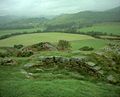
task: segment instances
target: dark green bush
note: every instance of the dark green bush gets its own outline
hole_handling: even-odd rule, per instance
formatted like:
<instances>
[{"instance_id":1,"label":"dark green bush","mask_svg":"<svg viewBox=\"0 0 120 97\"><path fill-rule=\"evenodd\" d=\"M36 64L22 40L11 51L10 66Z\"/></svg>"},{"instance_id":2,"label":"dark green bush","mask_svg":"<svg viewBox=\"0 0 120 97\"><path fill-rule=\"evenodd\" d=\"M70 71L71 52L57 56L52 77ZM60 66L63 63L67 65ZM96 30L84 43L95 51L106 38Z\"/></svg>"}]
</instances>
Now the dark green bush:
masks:
<instances>
[{"instance_id":1,"label":"dark green bush","mask_svg":"<svg viewBox=\"0 0 120 97\"><path fill-rule=\"evenodd\" d=\"M86 51L90 51L94 50L94 48L86 46L83 47L78 50Z\"/></svg>"},{"instance_id":2,"label":"dark green bush","mask_svg":"<svg viewBox=\"0 0 120 97\"><path fill-rule=\"evenodd\" d=\"M17 53L17 57L29 57L34 54L33 53L33 52L29 50L24 50L22 51L18 51Z\"/></svg>"},{"instance_id":3,"label":"dark green bush","mask_svg":"<svg viewBox=\"0 0 120 97\"><path fill-rule=\"evenodd\" d=\"M65 40L59 40L57 47L58 47L58 50L69 50L71 47L70 42Z\"/></svg>"},{"instance_id":4,"label":"dark green bush","mask_svg":"<svg viewBox=\"0 0 120 97\"><path fill-rule=\"evenodd\" d=\"M20 49L24 46L21 44L17 45L14 45L14 48L19 49Z\"/></svg>"},{"instance_id":5,"label":"dark green bush","mask_svg":"<svg viewBox=\"0 0 120 97\"><path fill-rule=\"evenodd\" d=\"M6 52L0 52L0 57L5 58L3 57L8 57L10 55Z\"/></svg>"}]
</instances>

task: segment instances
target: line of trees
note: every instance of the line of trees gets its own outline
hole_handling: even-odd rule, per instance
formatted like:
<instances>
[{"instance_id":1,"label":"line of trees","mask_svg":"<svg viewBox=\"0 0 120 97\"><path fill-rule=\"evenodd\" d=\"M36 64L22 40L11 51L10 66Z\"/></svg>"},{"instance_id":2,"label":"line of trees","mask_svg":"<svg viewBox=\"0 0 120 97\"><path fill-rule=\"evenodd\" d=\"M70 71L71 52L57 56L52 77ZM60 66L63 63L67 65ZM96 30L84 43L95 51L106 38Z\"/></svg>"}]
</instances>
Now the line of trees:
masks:
<instances>
[{"instance_id":1,"label":"line of trees","mask_svg":"<svg viewBox=\"0 0 120 97\"><path fill-rule=\"evenodd\" d=\"M63 30L53 31L55 32L59 32L57 31L67 33L80 34L89 35L96 38L102 38L100 36L104 35L105 36L109 35L110 36L120 37L120 35L116 35L112 34L113 33L108 34L105 32L101 32L95 31L85 32L87 33L83 32L77 31L77 29L73 27L69 28L67 28ZM12 33L0 36L0 40L8 38L14 36L25 34L39 33L45 32L43 33L47 32L51 32L51 30L45 29L46 30L41 31L43 30L39 30L31 32L22 32ZM118 37L117 41L119 39Z\"/></svg>"},{"instance_id":2,"label":"line of trees","mask_svg":"<svg viewBox=\"0 0 120 97\"><path fill-rule=\"evenodd\" d=\"M38 31L28 32L22 32L12 33L0 36L0 40L8 38L14 36L25 34L40 33L43 31L39 30L36 30Z\"/></svg>"}]
</instances>

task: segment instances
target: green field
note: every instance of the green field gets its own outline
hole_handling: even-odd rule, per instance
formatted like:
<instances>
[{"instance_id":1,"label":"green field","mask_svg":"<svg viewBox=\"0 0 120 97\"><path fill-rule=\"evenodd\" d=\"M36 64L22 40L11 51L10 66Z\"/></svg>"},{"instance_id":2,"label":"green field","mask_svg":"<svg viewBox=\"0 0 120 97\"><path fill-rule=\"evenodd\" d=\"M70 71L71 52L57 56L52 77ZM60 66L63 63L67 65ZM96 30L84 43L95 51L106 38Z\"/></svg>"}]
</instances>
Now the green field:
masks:
<instances>
[{"instance_id":1,"label":"green field","mask_svg":"<svg viewBox=\"0 0 120 97\"><path fill-rule=\"evenodd\" d=\"M41 42L50 42L55 43L59 41L60 40L67 40L71 42L72 48L73 50L77 50L82 47L85 46L89 46L94 48L97 49L103 48L109 41L105 40L96 39L90 36L84 35L75 34L59 33L36 33L34 34L28 34L20 35L12 37L6 39L0 40L0 47L7 46L12 46L16 44L22 44L26 46Z\"/></svg>"},{"instance_id":2,"label":"green field","mask_svg":"<svg viewBox=\"0 0 120 97\"><path fill-rule=\"evenodd\" d=\"M2 35L6 35L11 33L15 33L28 32L34 32L38 30L42 30L39 28L33 28L29 29L19 29L7 30L0 30L0 37Z\"/></svg>"},{"instance_id":3,"label":"green field","mask_svg":"<svg viewBox=\"0 0 120 97\"><path fill-rule=\"evenodd\" d=\"M73 48L73 50L76 50L82 47L87 46L94 48L96 50L100 49L106 46L110 41L106 40L96 39L89 39L85 40L73 41L71 44Z\"/></svg>"},{"instance_id":4,"label":"green field","mask_svg":"<svg viewBox=\"0 0 120 97\"><path fill-rule=\"evenodd\" d=\"M80 40L95 39L93 37L85 35L73 34L59 33L36 33L34 34L29 34L25 35L27 34L21 35L20 35L12 37L6 39L0 40L0 46L13 46L14 44L18 44L29 45L41 42L58 42L60 40L68 40L69 41Z\"/></svg>"},{"instance_id":5,"label":"green field","mask_svg":"<svg viewBox=\"0 0 120 97\"><path fill-rule=\"evenodd\" d=\"M120 23L119 22L117 23L113 22L115 23L104 23L96 24L91 27L88 27L79 29L80 32L87 32L85 33L92 31L101 32L109 34L113 33L111 34L116 35L120 35Z\"/></svg>"}]
</instances>

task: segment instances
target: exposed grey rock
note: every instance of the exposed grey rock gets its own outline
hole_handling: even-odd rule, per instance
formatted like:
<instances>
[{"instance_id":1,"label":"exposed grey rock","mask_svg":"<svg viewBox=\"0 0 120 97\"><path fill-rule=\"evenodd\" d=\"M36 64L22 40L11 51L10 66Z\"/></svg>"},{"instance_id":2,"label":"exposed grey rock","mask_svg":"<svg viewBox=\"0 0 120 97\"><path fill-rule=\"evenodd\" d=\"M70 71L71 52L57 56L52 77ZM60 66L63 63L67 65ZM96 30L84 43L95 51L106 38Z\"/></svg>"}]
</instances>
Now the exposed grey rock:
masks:
<instances>
[{"instance_id":1,"label":"exposed grey rock","mask_svg":"<svg viewBox=\"0 0 120 97\"><path fill-rule=\"evenodd\" d=\"M39 68L36 68L36 71L40 72L44 72L44 70Z\"/></svg>"},{"instance_id":2,"label":"exposed grey rock","mask_svg":"<svg viewBox=\"0 0 120 97\"><path fill-rule=\"evenodd\" d=\"M95 63L91 62L86 62L87 65L88 63L88 65L93 67L93 66L97 65Z\"/></svg>"},{"instance_id":3,"label":"exposed grey rock","mask_svg":"<svg viewBox=\"0 0 120 97\"><path fill-rule=\"evenodd\" d=\"M46 43L43 45L44 48L52 51L52 50L56 50L58 49L54 46L50 44Z\"/></svg>"},{"instance_id":4,"label":"exposed grey rock","mask_svg":"<svg viewBox=\"0 0 120 97\"><path fill-rule=\"evenodd\" d=\"M105 73L103 72L105 71L101 70L97 72L102 75Z\"/></svg>"},{"instance_id":5,"label":"exposed grey rock","mask_svg":"<svg viewBox=\"0 0 120 97\"><path fill-rule=\"evenodd\" d=\"M70 60L70 64L73 66L77 66L79 64L76 62L80 61L76 58L71 58Z\"/></svg>"},{"instance_id":6,"label":"exposed grey rock","mask_svg":"<svg viewBox=\"0 0 120 97\"><path fill-rule=\"evenodd\" d=\"M16 64L18 63L14 60L10 58L1 58L0 61L0 65L9 66L11 66Z\"/></svg>"},{"instance_id":7,"label":"exposed grey rock","mask_svg":"<svg viewBox=\"0 0 120 97\"><path fill-rule=\"evenodd\" d=\"M34 63L28 63L23 66L25 67L23 68L28 69L33 66L34 66Z\"/></svg>"},{"instance_id":8,"label":"exposed grey rock","mask_svg":"<svg viewBox=\"0 0 120 97\"><path fill-rule=\"evenodd\" d=\"M116 83L116 80L114 76L113 75L109 75L107 78L108 81L112 83Z\"/></svg>"},{"instance_id":9,"label":"exposed grey rock","mask_svg":"<svg viewBox=\"0 0 120 97\"><path fill-rule=\"evenodd\" d=\"M96 67L93 67L93 69L98 71L99 70L102 68L98 66L94 66Z\"/></svg>"},{"instance_id":10,"label":"exposed grey rock","mask_svg":"<svg viewBox=\"0 0 120 97\"><path fill-rule=\"evenodd\" d=\"M34 68L33 68L35 72L43 72L47 70L49 70L47 71L51 70L53 71L59 69L57 68L62 69L64 69L62 68L69 70L74 70L78 72L82 72L87 73L92 75L99 74L103 75L103 70L102 72L101 67L97 66L96 65L95 63L91 62L85 62L84 59L77 57L68 58L59 56L45 56L47 57L41 56L43 57L39 57L39 61L38 64L39 64L38 66L32 63L29 63L24 66L25 67L29 69L29 68L31 69L33 69L29 67L36 67ZM40 69L43 68L44 68L44 70ZM42 63L39 63L40 62Z\"/></svg>"}]
</instances>

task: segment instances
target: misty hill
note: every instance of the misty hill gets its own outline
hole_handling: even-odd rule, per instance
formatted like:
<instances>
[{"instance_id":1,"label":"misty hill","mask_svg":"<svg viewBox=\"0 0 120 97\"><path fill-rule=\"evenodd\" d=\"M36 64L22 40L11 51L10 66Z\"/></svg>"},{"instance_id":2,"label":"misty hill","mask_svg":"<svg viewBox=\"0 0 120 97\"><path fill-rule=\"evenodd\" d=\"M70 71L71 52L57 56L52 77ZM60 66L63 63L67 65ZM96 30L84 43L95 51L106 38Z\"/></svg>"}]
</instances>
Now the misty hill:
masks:
<instances>
[{"instance_id":1,"label":"misty hill","mask_svg":"<svg viewBox=\"0 0 120 97\"><path fill-rule=\"evenodd\" d=\"M116 8L104 11L92 12L94 11L85 11L73 14L65 14L57 17L53 19L48 22L48 25L51 25L47 27L49 28L48 29L58 28L58 29L61 28L71 27L76 28L81 28L86 26L90 26L91 24L103 22L119 22L120 20L120 7L118 7Z\"/></svg>"},{"instance_id":2,"label":"misty hill","mask_svg":"<svg viewBox=\"0 0 120 97\"><path fill-rule=\"evenodd\" d=\"M61 31L72 28L78 29L76 28L81 28L90 26L96 23L107 22L120 22L120 7L116 7L118 8L109 9L111 10L101 11L86 11L80 12L73 14L65 14L58 16L55 17L51 19L47 19L43 17L35 18L30 18L10 16L0 16L0 29L24 29L31 28L42 27L46 28L46 31L59 31L63 30Z\"/></svg>"},{"instance_id":3,"label":"misty hill","mask_svg":"<svg viewBox=\"0 0 120 97\"><path fill-rule=\"evenodd\" d=\"M38 27L43 26L44 23L47 19L43 17L37 18L32 18L20 17L16 17L12 16L14 17L8 16L3 17L5 16L1 16L0 19L0 29L25 29Z\"/></svg>"},{"instance_id":4,"label":"misty hill","mask_svg":"<svg viewBox=\"0 0 120 97\"><path fill-rule=\"evenodd\" d=\"M116 12L120 14L120 6L109 10L107 11L109 12Z\"/></svg>"},{"instance_id":5,"label":"misty hill","mask_svg":"<svg viewBox=\"0 0 120 97\"><path fill-rule=\"evenodd\" d=\"M13 16L5 15L7 16L0 16L0 25L9 23L15 20L19 20L20 18L21 17Z\"/></svg>"}]
</instances>

